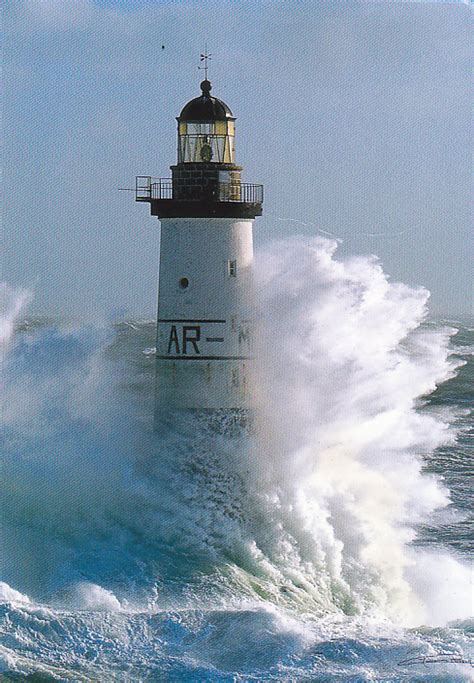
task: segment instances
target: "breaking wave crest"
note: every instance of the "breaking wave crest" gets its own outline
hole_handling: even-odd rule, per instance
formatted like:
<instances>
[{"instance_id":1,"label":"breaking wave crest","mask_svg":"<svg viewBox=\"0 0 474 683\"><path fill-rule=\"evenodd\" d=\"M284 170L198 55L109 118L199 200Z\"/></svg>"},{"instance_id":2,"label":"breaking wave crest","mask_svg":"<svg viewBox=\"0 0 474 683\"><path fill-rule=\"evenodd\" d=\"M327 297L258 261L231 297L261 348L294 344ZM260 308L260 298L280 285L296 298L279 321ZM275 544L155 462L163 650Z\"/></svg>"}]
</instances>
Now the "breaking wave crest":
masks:
<instances>
[{"instance_id":1,"label":"breaking wave crest","mask_svg":"<svg viewBox=\"0 0 474 683\"><path fill-rule=\"evenodd\" d=\"M419 594L415 568L424 553L411 547L416 528L437 508L445 506L450 498L439 480L423 471L425 455L455 440L454 413L431 411L423 404L438 385L453 377L462 362L450 354L449 339L457 330L424 326L428 291L390 282L375 258L352 258L341 262L334 257L337 242L319 239L310 243L295 239L274 245L261 256L256 271L265 275L261 283L264 330L260 357L264 360L261 408L266 457L258 459L265 492L270 492L272 517L278 509L283 532L278 541L288 534L288 548L297 549L298 564L310 565L315 581L325 580L331 602L350 612L374 608L405 623L418 623L446 618L433 612L435 587L424 595ZM445 584L448 559L439 555L431 560L439 566L439 580ZM466 609L465 592L452 605L452 619ZM453 596L461 574L464 578L463 588L468 589L468 574L460 567L452 584Z\"/></svg>"}]
</instances>

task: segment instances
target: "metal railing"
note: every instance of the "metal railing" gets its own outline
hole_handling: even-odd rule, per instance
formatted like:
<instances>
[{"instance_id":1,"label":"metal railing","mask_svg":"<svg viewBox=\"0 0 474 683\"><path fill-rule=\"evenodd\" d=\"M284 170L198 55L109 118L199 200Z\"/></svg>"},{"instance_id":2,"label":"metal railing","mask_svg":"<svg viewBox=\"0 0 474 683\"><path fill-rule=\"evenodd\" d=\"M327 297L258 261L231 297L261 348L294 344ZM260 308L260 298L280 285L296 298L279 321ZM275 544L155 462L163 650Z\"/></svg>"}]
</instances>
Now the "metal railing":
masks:
<instances>
[{"instance_id":1,"label":"metal railing","mask_svg":"<svg viewBox=\"0 0 474 683\"><path fill-rule=\"evenodd\" d=\"M172 178L154 178L147 176L136 176L136 201L149 201L152 199L173 199L173 193Z\"/></svg>"},{"instance_id":2,"label":"metal railing","mask_svg":"<svg viewBox=\"0 0 474 683\"><path fill-rule=\"evenodd\" d=\"M216 189L217 201L224 202L256 203L259 204L263 203L263 185L243 183L218 183ZM173 183L171 178L154 178L147 176L136 176L136 201L167 200L173 200Z\"/></svg>"},{"instance_id":3,"label":"metal railing","mask_svg":"<svg viewBox=\"0 0 474 683\"><path fill-rule=\"evenodd\" d=\"M220 183L220 195L222 196L222 192L224 189L224 197L229 197L227 198L221 198L221 201L235 201L245 203L263 203L263 185L257 184L242 183L238 184L232 184Z\"/></svg>"}]
</instances>

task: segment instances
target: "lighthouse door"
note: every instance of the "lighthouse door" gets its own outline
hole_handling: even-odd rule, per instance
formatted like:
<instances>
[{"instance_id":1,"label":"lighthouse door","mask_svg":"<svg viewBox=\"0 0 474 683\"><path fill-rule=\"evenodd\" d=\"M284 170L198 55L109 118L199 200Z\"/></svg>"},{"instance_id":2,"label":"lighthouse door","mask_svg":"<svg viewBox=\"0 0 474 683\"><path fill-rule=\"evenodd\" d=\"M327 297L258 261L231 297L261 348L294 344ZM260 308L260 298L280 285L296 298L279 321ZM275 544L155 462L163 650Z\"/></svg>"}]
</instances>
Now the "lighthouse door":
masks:
<instances>
[{"instance_id":1,"label":"lighthouse door","mask_svg":"<svg viewBox=\"0 0 474 683\"><path fill-rule=\"evenodd\" d=\"M239 201L240 193L240 185L238 177L236 177L236 173L229 170L219 170L219 197L220 201Z\"/></svg>"},{"instance_id":2,"label":"lighthouse door","mask_svg":"<svg viewBox=\"0 0 474 683\"><path fill-rule=\"evenodd\" d=\"M219 170L219 201L229 201L231 197L231 176L229 171L225 170Z\"/></svg>"}]
</instances>

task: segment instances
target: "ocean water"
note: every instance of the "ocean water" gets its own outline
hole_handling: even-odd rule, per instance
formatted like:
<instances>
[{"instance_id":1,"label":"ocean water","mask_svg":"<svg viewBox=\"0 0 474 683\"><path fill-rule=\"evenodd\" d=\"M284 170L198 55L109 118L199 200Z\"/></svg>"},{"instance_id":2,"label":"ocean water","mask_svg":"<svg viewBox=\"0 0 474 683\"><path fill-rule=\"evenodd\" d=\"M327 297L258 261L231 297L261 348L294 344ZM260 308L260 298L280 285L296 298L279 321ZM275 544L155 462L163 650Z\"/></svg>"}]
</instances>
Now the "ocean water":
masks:
<instances>
[{"instance_id":1,"label":"ocean water","mask_svg":"<svg viewBox=\"0 0 474 683\"><path fill-rule=\"evenodd\" d=\"M28 293L0 287L1 431L0 681L471 681L474 675L469 494L472 487L471 425L473 321L431 319L427 292L390 281L374 258L339 259L335 241L294 239L269 246L257 256L259 321L255 383L258 405L253 432L225 436L184 415L155 434L152 427L154 322L148 321L76 325L28 319Z\"/></svg>"}]
</instances>

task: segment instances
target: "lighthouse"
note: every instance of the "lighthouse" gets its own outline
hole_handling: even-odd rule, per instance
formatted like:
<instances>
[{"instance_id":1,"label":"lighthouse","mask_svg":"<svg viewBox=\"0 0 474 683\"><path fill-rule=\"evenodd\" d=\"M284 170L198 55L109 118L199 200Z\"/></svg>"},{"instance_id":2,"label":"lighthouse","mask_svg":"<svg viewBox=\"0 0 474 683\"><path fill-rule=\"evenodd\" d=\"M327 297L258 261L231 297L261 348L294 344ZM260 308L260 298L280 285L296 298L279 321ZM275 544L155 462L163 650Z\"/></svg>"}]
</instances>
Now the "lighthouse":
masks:
<instances>
[{"instance_id":1,"label":"lighthouse","mask_svg":"<svg viewBox=\"0 0 474 683\"><path fill-rule=\"evenodd\" d=\"M200 84L201 94L187 103L177 118L177 163L171 167L171 178L136 177L136 200L150 204L150 214L159 218L161 225L156 352L155 418L164 412L183 410L244 414L253 408L252 374L255 315L253 268L253 220L262 213L263 185L241 183L242 167L235 163L235 119L229 106L211 94L211 84L207 78Z\"/></svg>"}]
</instances>

